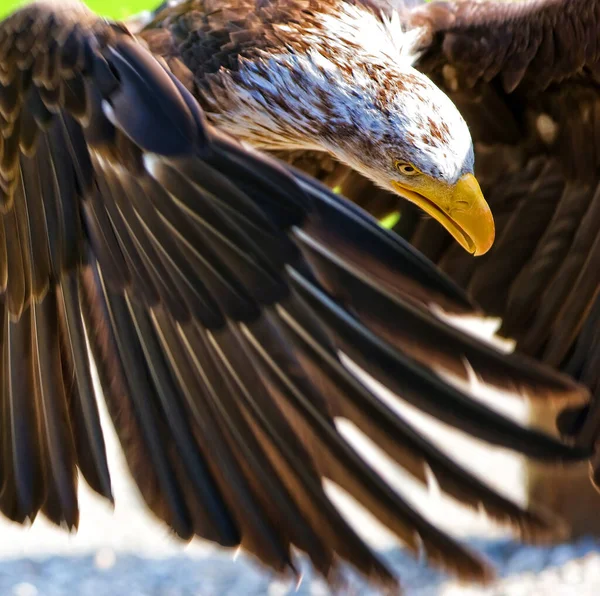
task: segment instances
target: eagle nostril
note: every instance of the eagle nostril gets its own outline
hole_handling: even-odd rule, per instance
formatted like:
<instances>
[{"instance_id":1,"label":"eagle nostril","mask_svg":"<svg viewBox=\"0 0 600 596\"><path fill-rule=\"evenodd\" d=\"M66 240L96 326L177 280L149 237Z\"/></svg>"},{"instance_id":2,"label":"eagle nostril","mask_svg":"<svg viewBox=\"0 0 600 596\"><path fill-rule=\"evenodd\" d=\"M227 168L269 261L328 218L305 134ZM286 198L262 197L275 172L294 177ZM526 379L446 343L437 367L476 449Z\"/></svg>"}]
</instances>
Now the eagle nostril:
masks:
<instances>
[{"instance_id":1,"label":"eagle nostril","mask_svg":"<svg viewBox=\"0 0 600 596\"><path fill-rule=\"evenodd\" d=\"M463 200L459 200L454 203L454 208L459 210L463 210L468 208L469 206L469 202Z\"/></svg>"}]
</instances>

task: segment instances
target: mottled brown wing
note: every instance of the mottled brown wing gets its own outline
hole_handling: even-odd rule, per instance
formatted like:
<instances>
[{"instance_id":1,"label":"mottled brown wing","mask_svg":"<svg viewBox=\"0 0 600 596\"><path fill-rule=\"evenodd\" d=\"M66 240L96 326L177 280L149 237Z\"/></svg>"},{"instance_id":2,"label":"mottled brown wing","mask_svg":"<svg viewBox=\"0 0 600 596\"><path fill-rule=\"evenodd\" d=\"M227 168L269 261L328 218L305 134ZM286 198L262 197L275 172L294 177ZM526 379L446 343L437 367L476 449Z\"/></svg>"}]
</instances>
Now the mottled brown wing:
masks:
<instances>
[{"instance_id":1,"label":"mottled brown wing","mask_svg":"<svg viewBox=\"0 0 600 596\"><path fill-rule=\"evenodd\" d=\"M91 374L91 358L98 368L104 396L133 477L150 509L184 539L200 536L226 546L240 545L278 572L295 571L292 545L307 553L319 573L336 582L339 561L347 561L376 582L395 587L395 577L349 526L323 492L323 479L328 478L351 494L417 553L467 579L483 580L490 574L486 564L414 511L350 446L336 428L333 417L346 417L417 478L425 482L427 468L433 471L444 491L516 528L521 537L538 541L554 529L546 516L520 508L465 471L384 404L339 359L340 350L390 390L425 411L474 436L540 459L566 461L587 457L587 451L568 447L544 434L518 426L442 380L434 368L464 373L464 358L485 380L543 400L582 401L587 392L566 378L517 356L504 355L440 323L424 305L434 302L463 313L472 307L462 292L407 244L380 229L373 219L313 181L229 140L206 125L201 109L186 88L186 73L173 61L184 83L119 25L100 20L77 3L33 4L0 23L0 187L1 370L0 511L20 523L41 511L54 522L77 527L76 466L95 490L111 499L111 485Z\"/></svg>"}]
</instances>

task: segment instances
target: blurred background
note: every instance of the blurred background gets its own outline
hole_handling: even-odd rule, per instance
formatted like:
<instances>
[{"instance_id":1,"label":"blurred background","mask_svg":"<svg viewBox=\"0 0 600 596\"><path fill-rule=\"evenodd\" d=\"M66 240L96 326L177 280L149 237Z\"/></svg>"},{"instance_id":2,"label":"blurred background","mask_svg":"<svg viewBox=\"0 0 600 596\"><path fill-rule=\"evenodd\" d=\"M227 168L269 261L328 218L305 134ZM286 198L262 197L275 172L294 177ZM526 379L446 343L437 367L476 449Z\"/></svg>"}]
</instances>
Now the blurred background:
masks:
<instances>
[{"instance_id":1,"label":"blurred background","mask_svg":"<svg viewBox=\"0 0 600 596\"><path fill-rule=\"evenodd\" d=\"M0 519L0 595L24 596L51 595L137 596L282 595L328 595L327 587L306 568L301 585L277 580L242 554L223 551L198 540L186 545L170 536L168 530L148 514L128 474L107 415L103 413L116 502L114 510L81 483L81 525L76 535L55 527L40 517L27 529ZM396 568L407 596L503 596L589 596L600 594L600 544L590 535L600 523L600 499L588 490L585 466L573 470L570 476L562 474L558 484L544 476L548 471L526 466L517 456L476 443L382 394L465 465L502 492L524 503L535 491L545 503L554 501L576 521L576 537L567 543L542 546L521 545L512 540L509 531L491 525L483 516L469 511L437 493L433 484L428 490L416 484L347 424L343 429L390 483L427 517L482 553L497 570L497 579L488 587L466 587L414 560L379 524L332 486L329 490L362 535ZM99 13L117 19L157 6L159 0L88 0L86 4ZM503 412L525 423L532 415L526 403L494 393L473 381L471 389ZM348 594L371 594L359 578L349 577ZM0 18L22 3L11 0L0 0ZM490 338L495 325L468 325L480 335ZM569 504L572 497L578 497L576 508ZM580 492L588 491L582 503Z\"/></svg>"}]
</instances>

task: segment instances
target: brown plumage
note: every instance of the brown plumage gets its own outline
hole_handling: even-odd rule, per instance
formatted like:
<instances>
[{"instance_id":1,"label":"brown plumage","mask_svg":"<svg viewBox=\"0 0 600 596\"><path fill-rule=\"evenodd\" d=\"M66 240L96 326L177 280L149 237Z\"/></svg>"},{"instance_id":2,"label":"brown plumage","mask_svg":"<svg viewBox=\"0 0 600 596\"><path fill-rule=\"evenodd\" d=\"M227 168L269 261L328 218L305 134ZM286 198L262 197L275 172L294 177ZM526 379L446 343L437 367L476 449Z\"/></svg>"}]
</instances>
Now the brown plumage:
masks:
<instances>
[{"instance_id":1,"label":"brown plumage","mask_svg":"<svg viewBox=\"0 0 600 596\"><path fill-rule=\"evenodd\" d=\"M292 545L305 552L319 572L333 583L338 582L341 562L349 562L376 584L398 591L393 572L368 548L328 500L321 483L327 477L346 489L416 553L465 579L484 581L491 575L486 563L417 514L359 456L336 429L334 417L346 417L423 483L429 466L444 491L514 527L520 537L537 542L558 529L554 521L538 510L523 510L460 467L372 394L340 361L339 350L400 397L471 435L541 460L569 462L589 456L588 450L571 447L535 430L520 427L453 387L432 369L439 367L464 374L465 357L487 382L539 399L574 404L585 400L587 391L567 378L520 356L504 355L441 323L426 307L433 302L455 312L472 312L473 306L461 291L407 244L379 228L366 214L304 175L239 145L209 125L189 88L191 75L181 62L157 58L122 25L101 20L77 2L35 3L0 22L0 173L1 371L0 510L18 523L42 513L55 523L77 528L76 466L94 490L112 500L111 484L91 374L91 358L97 366L106 402L131 472L148 507L186 541L197 535L227 547L240 545L278 573L296 573Z\"/></svg>"}]
</instances>

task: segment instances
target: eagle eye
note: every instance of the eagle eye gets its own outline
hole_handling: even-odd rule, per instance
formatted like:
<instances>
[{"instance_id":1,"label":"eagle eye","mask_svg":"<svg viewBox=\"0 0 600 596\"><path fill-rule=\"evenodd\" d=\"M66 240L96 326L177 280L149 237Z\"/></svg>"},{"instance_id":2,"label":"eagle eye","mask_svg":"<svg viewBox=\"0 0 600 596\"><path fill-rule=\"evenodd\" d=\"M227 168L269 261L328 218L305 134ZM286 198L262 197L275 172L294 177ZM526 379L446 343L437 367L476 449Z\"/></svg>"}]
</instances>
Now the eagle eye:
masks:
<instances>
[{"instance_id":1,"label":"eagle eye","mask_svg":"<svg viewBox=\"0 0 600 596\"><path fill-rule=\"evenodd\" d=\"M404 175L411 176L418 174L419 172L414 166L408 163L400 161L396 161L394 164L395 169Z\"/></svg>"}]
</instances>

